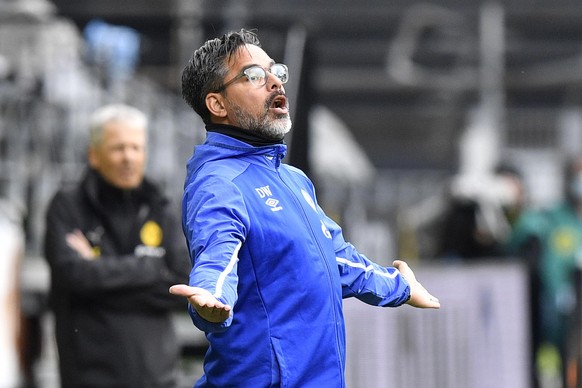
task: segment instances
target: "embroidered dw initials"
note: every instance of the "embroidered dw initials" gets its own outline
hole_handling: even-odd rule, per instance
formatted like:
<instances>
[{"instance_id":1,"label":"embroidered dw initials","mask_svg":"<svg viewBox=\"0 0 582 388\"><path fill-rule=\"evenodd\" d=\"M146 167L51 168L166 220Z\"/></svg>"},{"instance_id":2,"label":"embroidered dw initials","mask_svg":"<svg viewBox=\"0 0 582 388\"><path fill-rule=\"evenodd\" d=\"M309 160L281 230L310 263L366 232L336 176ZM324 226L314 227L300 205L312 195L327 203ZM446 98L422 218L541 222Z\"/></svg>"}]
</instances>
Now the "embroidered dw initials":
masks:
<instances>
[{"instance_id":1,"label":"embroidered dw initials","mask_svg":"<svg viewBox=\"0 0 582 388\"><path fill-rule=\"evenodd\" d=\"M279 200L270 197L273 195L269 186L264 186L262 187L255 188L255 190L260 198L268 198L265 202L266 205L270 207L273 212L282 210L284 208L281 206L279 206Z\"/></svg>"}]
</instances>

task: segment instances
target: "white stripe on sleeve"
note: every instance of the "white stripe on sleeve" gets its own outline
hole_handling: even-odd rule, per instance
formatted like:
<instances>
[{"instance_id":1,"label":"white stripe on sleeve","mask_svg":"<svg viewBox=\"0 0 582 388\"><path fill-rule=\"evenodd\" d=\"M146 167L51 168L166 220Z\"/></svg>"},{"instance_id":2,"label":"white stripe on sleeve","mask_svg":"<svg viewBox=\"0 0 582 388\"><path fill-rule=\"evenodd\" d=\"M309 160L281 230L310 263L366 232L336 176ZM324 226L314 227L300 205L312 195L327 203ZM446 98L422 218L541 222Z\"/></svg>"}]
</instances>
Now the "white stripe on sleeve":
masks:
<instances>
[{"instance_id":1,"label":"white stripe on sleeve","mask_svg":"<svg viewBox=\"0 0 582 388\"><path fill-rule=\"evenodd\" d=\"M352 262L346 259L338 257L336 257L336 261L341 264L343 264L349 266L353 268L359 268L365 271L366 272L372 271L376 274L389 278L394 278L399 275L399 271L397 269L392 273L387 272L383 272L375 269L376 268L372 265L365 266L363 265L365 264Z\"/></svg>"},{"instance_id":2,"label":"white stripe on sleeve","mask_svg":"<svg viewBox=\"0 0 582 388\"><path fill-rule=\"evenodd\" d=\"M224 283L227 275L233 270L234 266L238 260L238 253L242 245L242 242L239 242L235 248L228 264L224 270L221 273L218 278L216 286L216 290L214 295L217 299L221 297Z\"/></svg>"}]
</instances>

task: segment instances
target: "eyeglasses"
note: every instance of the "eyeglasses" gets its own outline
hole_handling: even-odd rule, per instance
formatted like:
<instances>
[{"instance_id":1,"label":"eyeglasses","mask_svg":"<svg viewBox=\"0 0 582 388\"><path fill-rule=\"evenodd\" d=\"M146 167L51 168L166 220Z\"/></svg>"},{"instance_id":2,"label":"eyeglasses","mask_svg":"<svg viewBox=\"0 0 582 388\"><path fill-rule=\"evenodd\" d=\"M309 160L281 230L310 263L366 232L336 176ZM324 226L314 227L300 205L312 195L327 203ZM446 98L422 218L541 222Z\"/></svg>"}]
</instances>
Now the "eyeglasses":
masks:
<instances>
[{"instance_id":1,"label":"eyeglasses","mask_svg":"<svg viewBox=\"0 0 582 388\"><path fill-rule=\"evenodd\" d=\"M216 92L223 92L227 87L241 78L246 76L249 82L255 86L260 87L266 85L268 77L267 76L267 71L272 74L280 80L283 85L288 81L289 75L288 68L286 65L279 63L275 63L267 70L257 65L252 66L245 69L239 74L216 90Z\"/></svg>"}]
</instances>

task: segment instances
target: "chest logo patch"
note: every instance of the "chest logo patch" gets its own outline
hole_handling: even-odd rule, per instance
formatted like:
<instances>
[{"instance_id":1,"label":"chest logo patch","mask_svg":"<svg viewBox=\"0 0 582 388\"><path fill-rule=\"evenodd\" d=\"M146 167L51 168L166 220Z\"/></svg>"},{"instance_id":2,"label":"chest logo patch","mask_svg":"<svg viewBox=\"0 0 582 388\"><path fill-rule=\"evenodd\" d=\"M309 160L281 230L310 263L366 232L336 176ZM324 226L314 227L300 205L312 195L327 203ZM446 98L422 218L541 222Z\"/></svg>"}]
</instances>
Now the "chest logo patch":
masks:
<instances>
[{"instance_id":1,"label":"chest logo patch","mask_svg":"<svg viewBox=\"0 0 582 388\"><path fill-rule=\"evenodd\" d=\"M273 212L282 210L284 208L281 206L279 206L279 200L272 198L268 198L265 202L267 205L271 207L271 211L273 211Z\"/></svg>"},{"instance_id":2,"label":"chest logo patch","mask_svg":"<svg viewBox=\"0 0 582 388\"><path fill-rule=\"evenodd\" d=\"M270 188L268 185L261 187L255 188L256 193L258 194L261 199L264 198L268 198L265 200L265 204L270 207L273 212L279 211L283 209L283 207L279 205L280 201L274 198L272 198L272 193Z\"/></svg>"},{"instance_id":3,"label":"chest logo patch","mask_svg":"<svg viewBox=\"0 0 582 388\"><path fill-rule=\"evenodd\" d=\"M145 246L154 247L160 246L162 241L163 233L161 228L156 222L152 221L147 221L143 226L140 231L140 237L141 241Z\"/></svg>"}]
</instances>

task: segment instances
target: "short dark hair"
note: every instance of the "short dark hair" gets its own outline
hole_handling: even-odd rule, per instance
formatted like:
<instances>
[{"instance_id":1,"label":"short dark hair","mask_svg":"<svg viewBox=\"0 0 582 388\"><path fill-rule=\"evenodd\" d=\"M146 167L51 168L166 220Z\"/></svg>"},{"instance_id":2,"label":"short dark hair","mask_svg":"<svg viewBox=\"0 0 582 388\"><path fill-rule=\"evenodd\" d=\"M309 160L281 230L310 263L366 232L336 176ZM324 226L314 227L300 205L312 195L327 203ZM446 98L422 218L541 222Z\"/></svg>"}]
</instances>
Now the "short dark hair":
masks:
<instances>
[{"instance_id":1,"label":"short dark hair","mask_svg":"<svg viewBox=\"0 0 582 388\"><path fill-rule=\"evenodd\" d=\"M243 46L248 44L261 47L259 40L255 32L243 29L237 32L230 32L225 34L221 37L208 40L199 48L194 51L188 63L182 71L182 97L206 123L210 123L210 113L206 107L205 100L207 94L220 88L229 69L228 62L232 56Z\"/></svg>"}]
</instances>

